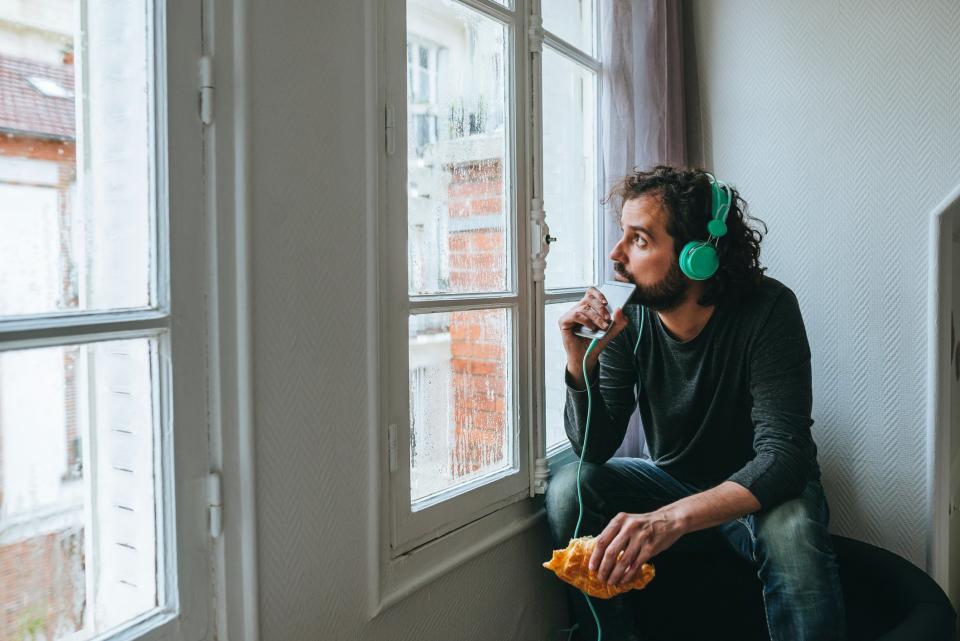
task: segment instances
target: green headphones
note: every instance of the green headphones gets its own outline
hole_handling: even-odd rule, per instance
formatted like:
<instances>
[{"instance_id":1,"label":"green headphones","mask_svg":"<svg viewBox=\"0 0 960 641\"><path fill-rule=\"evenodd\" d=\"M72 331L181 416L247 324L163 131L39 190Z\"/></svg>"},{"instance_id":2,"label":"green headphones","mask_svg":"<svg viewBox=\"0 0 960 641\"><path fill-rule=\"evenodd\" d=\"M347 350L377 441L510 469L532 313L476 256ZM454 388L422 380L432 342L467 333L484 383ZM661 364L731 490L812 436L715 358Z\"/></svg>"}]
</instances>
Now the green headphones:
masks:
<instances>
[{"instance_id":1,"label":"green headphones","mask_svg":"<svg viewBox=\"0 0 960 641\"><path fill-rule=\"evenodd\" d=\"M683 248L679 257L679 266L684 275L693 280L705 280L711 278L716 272L719 266L719 259L716 248L716 240L728 233L725 221L731 205L731 191L729 186L725 183L716 179L712 174L705 172L710 182L711 188L711 204L712 208L711 219L707 226L709 237L704 241L690 241Z\"/></svg>"}]
</instances>

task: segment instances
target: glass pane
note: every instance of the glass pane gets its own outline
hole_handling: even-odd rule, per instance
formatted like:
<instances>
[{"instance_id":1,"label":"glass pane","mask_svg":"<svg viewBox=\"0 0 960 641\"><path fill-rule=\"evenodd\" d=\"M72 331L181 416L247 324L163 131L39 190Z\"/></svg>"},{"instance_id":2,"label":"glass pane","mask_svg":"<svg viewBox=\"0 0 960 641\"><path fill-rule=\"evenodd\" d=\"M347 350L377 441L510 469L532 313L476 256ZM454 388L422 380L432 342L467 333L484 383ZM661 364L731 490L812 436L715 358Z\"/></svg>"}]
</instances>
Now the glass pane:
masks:
<instances>
[{"instance_id":1,"label":"glass pane","mask_svg":"<svg viewBox=\"0 0 960 641\"><path fill-rule=\"evenodd\" d=\"M411 499L415 510L418 502L482 476L514 466L512 406L510 377L511 349L510 313L504 309L496 309L414 315L410 316L409 360L411 441Z\"/></svg>"},{"instance_id":2,"label":"glass pane","mask_svg":"<svg viewBox=\"0 0 960 641\"><path fill-rule=\"evenodd\" d=\"M544 28L555 35L591 55L595 55L595 32L596 28L595 9L595 0L542 0L541 8L543 19Z\"/></svg>"},{"instance_id":3,"label":"glass pane","mask_svg":"<svg viewBox=\"0 0 960 641\"><path fill-rule=\"evenodd\" d=\"M409 0L407 13L408 173L408 282L411 295L503 291L510 280L507 223L510 205L508 201L510 173L506 144L508 133L507 100L509 73L505 66L508 39L506 26L454 2L431 0Z\"/></svg>"},{"instance_id":4,"label":"glass pane","mask_svg":"<svg viewBox=\"0 0 960 641\"><path fill-rule=\"evenodd\" d=\"M87 640L164 604L157 583L158 510L155 495L160 483L156 467L156 427L154 418L158 341L145 338L92 344L0 352L0 587L0 629L13 634L1 638Z\"/></svg>"},{"instance_id":5,"label":"glass pane","mask_svg":"<svg viewBox=\"0 0 960 641\"><path fill-rule=\"evenodd\" d=\"M549 289L586 286L594 283L594 259L596 250L595 223L598 215L597 168L596 78L593 73L545 46L542 59L543 96L544 208L551 235L559 239L550 245L544 285Z\"/></svg>"},{"instance_id":6,"label":"glass pane","mask_svg":"<svg viewBox=\"0 0 960 641\"><path fill-rule=\"evenodd\" d=\"M566 389L564 375L567 360L558 325L559 317L574 305L575 301L560 302L545 305L544 324L545 380L545 404L546 444L548 450L556 445L567 445L569 442L565 433L563 412L566 398Z\"/></svg>"},{"instance_id":7,"label":"glass pane","mask_svg":"<svg viewBox=\"0 0 960 641\"><path fill-rule=\"evenodd\" d=\"M0 2L0 262L0 317L140 307L155 304L152 288L151 233L153 214L151 203L151 130L152 60L149 34L150 1L140 0L118 3L87 2L77 11L74 0L46 0L42 2Z\"/></svg>"}]
</instances>

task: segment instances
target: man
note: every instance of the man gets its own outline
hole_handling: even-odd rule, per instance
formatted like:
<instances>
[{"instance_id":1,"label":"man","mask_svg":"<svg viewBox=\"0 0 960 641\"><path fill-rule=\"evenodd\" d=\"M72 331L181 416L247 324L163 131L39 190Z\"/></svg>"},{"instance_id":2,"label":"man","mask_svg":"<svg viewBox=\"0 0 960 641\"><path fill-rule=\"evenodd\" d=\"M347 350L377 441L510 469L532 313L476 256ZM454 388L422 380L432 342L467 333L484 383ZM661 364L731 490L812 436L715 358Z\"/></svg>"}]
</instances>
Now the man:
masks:
<instances>
[{"instance_id":1,"label":"man","mask_svg":"<svg viewBox=\"0 0 960 641\"><path fill-rule=\"evenodd\" d=\"M584 512L579 535L598 535L590 565L601 579L613 584L631 582L643 563L666 551L685 535L710 528L755 566L761 580L768 628L773 641L820 641L843 638L844 615L837 568L827 529L829 516L812 439L810 351L797 299L788 287L764 274L759 262L761 233L747 224L744 202L732 187L726 234L718 240L719 270L707 280L688 279L677 263L682 249L689 241L705 240L713 211L710 178L701 171L660 166L626 176L610 195L619 204L622 235L610 254L618 280L637 285L631 300L609 317L602 294L594 287L558 321L567 355L565 429L576 455L581 456L587 411L587 380L592 396L591 425L580 477ZM549 482L545 504L555 545L565 548L578 522L577 466L575 462L561 469ZM605 641L640 638L622 598L594 602ZM630 415L638 407L651 459L611 458L623 439ZM585 640L596 634L596 625L581 595L573 601ZM585 382L582 361L590 341L573 333L580 326L608 331L587 358Z\"/></svg>"}]
</instances>

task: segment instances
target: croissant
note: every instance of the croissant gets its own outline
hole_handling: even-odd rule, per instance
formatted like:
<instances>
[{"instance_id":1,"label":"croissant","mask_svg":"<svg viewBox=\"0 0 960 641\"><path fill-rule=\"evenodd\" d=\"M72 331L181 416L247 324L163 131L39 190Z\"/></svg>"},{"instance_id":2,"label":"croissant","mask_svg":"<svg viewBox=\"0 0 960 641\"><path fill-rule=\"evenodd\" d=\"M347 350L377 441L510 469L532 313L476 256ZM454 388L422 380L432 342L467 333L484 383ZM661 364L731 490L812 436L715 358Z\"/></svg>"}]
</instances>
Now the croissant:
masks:
<instances>
[{"instance_id":1,"label":"croissant","mask_svg":"<svg viewBox=\"0 0 960 641\"><path fill-rule=\"evenodd\" d=\"M652 565L644 563L635 579L631 583L623 585L612 585L598 579L595 572L588 570L588 562L595 548L596 540L592 535L571 539L566 549L553 551L551 560L543 563L543 567L553 571L558 577L591 596L604 599L608 599L633 589L642 589L654 578L655 570Z\"/></svg>"}]
</instances>

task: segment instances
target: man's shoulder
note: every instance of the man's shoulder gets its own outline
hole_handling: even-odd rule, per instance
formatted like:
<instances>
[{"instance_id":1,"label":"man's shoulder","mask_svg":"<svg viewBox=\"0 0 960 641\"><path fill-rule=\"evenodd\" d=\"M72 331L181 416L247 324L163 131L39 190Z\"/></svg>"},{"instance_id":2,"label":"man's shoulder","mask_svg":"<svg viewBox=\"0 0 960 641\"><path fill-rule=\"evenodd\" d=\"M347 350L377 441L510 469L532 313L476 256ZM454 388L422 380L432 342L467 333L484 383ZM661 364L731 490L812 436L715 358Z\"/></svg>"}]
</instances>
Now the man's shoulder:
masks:
<instances>
[{"instance_id":1,"label":"man's shoulder","mask_svg":"<svg viewBox=\"0 0 960 641\"><path fill-rule=\"evenodd\" d=\"M775 278L766 275L762 275L759 284L756 289L755 293L761 302L770 302L774 301L787 292L793 296L793 291L785 284Z\"/></svg>"},{"instance_id":2,"label":"man's shoulder","mask_svg":"<svg viewBox=\"0 0 960 641\"><path fill-rule=\"evenodd\" d=\"M785 302L790 307L796 307L796 296L792 289L782 282L770 276L762 275L759 283L750 294L736 302L741 317L754 318L761 322L767 318L777 305L779 300L781 308Z\"/></svg>"}]
</instances>

